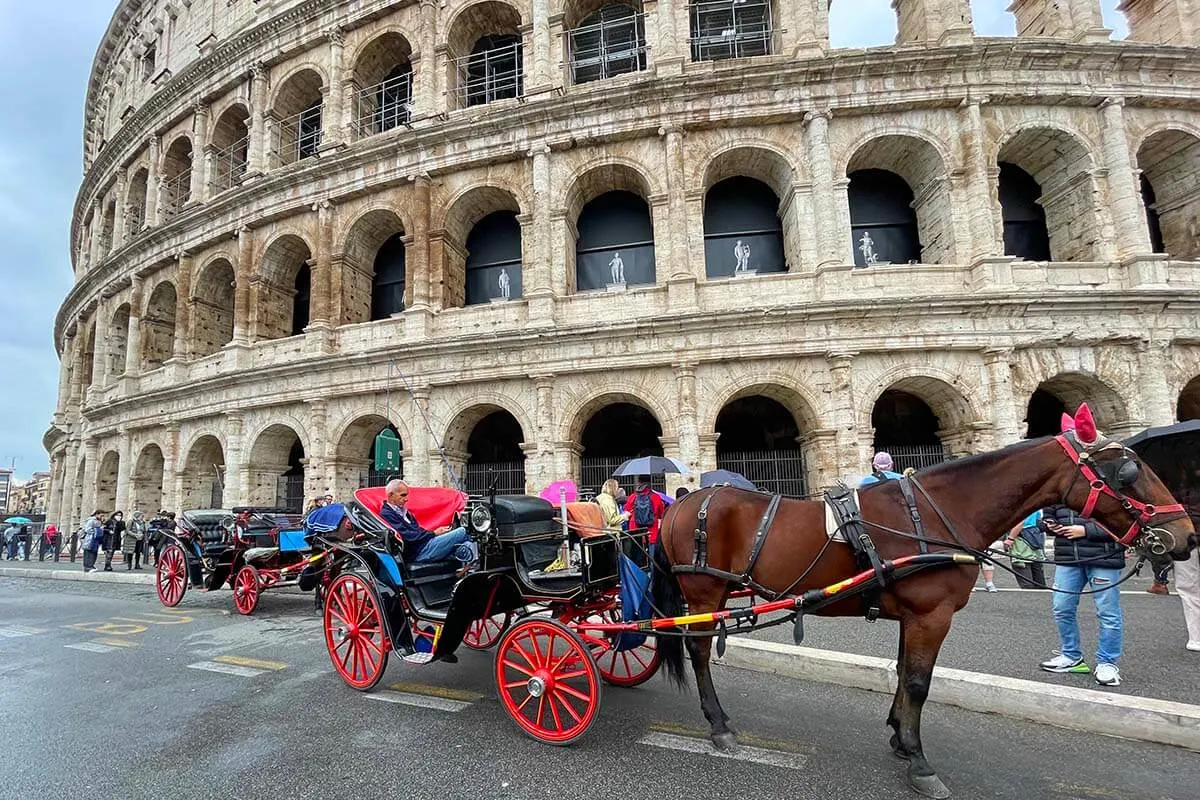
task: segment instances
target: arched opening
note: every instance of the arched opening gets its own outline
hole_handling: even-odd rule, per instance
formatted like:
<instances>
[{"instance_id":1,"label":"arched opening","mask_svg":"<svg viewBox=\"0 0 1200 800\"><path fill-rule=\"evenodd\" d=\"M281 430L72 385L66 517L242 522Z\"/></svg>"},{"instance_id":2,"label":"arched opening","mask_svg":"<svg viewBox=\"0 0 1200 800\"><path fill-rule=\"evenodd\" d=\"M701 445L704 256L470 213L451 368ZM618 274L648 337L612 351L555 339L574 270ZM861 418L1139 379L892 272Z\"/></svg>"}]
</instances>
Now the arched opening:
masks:
<instances>
[{"instance_id":1,"label":"arched opening","mask_svg":"<svg viewBox=\"0 0 1200 800\"><path fill-rule=\"evenodd\" d=\"M179 136L170 146L163 157L160 212L165 220L177 215L191 199L191 181L193 165L193 149L191 141L185 136Z\"/></svg>"},{"instance_id":2,"label":"arched opening","mask_svg":"<svg viewBox=\"0 0 1200 800\"><path fill-rule=\"evenodd\" d=\"M93 318L84 328L81 334L79 353L79 372L80 384L84 392L94 383L95 348L95 322Z\"/></svg>"},{"instance_id":3,"label":"arched opening","mask_svg":"<svg viewBox=\"0 0 1200 800\"><path fill-rule=\"evenodd\" d=\"M100 251L103 256L111 253L114 243L114 239L116 208L116 199L114 198L106 204L102 217L102 225L100 245Z\"/></svg>"},{"instance_id":4,"label":"arched opening","mask_svg":"<svg viewBox=\"0 0 1200 800\"><path fill-rule=\"evenodd\" d=\"M157 285L151 295L141 322L142 370L152 370L161 366L173 356L176 327L176 316L177 298L175 286L167 280Z\"/></svg>"},{"instance_id":5,"label":"arched opening","mask_svg":"<svg viewBox=\"0 0 1200 800\"><path fill-rule=\"evenodd\" d=\"M249 142L249 134L248 123L250 115L246 107L240 103L232 106L224 111L213 127L211 143L214 152L213 159L212 189L214 193L221 192L240 184L248 168Z\"/></svg>"},{"instance_id":6,"label":"arched opening","mask_svg":"<svg viewBox=\"0 0 1200 800\"><path fill-rule=\"evenodd\" d=\"M256 339L277 339L299 334L307 325L310 317L311 287L311 274L309 266L312 255L308 244L297 236L289 234L278 238L267 248L260 266L261 282L259 286L259 315Z\"/></svg>"},{"instance_id":7,"label":"arched opening","mask_svg":"<svg viewBox=\"0 0 1200 800\"><path fill-rule=\"evenodd\" d=\"M1143 189L1154 252L1164 252L1179 260L1200 260L1200 147L1200 138L1182 131L1166 130L1152 135L1143 142L1137 153L1137 165L1142 171Z\"/></svg>"},{"instance_id":8,"label":"arched opening","mask_svg":"<svg viewBox=\"0 0 1200 800\"><path fill-rule=\"evenodd\" d=\"M407 122L411 118L412 82L411 46L403 36L394 32L388 32L376 38L363 49L354 68L355 109L356 131L359 138L391 130Z\"/></svg>"},{"instance_id":9,"label":"arched opening","mask_svg":"<svg viewBox=\"0 0 1200 800\"><path fill-rule=\"evenodd\" d=\"M380 320L388 318L403 311L405 307L406 267L405 257L406 249L403 233L396 233L389 237L379 248L374 261L371 294L371 321Z\"/></svg>"},{"instance_id":10,"label":"arched opening","mask_svg":"<svg viewBox=\"0 0 1200 800\"><path fill-rule=\"evenodd\" d=\"M862 267L900 263L916 263L920 261L922 251L916 214L913 208L914 197L912 189L900 176L885 170L865 169L850 173L848 191L855 266Z\"/></svg>"},{"instance_id":11,"label":"arched opening","mask_svg":"<svg viewBox=\"0 0 1200 800\"><path fill-rule=\"evenodd\" d=\"M854 0L854 2L829 2L828 9L829 43L832 48L858 48L892 46L899 40L899 23L893 0Z\"/></svg>"},{"instance_id":12,"label":"arched opening","mask_svg":"<svg viewBox=\"0 0 1200 800\"><path fill-rule=\"evenodd\" d=\"M1026 420L1026 438L1036 438L1055 435L1061 432L1061 417L1067 411L1067 407L1062 400L1050 392L1042 388L1038 388L1032 394L1027 405Z\"/></svg>"},{"instance_id":13,"label":"arched opening","mask_svg":"<svg viewBox=\"0 0 1200 800\"><path fill-rule=\"evenodd\" d=\"M469 305L520 298L522 292L521 229L516 212L509 210L491 212L475 224L466 240L465 280L465 304Z\"/></svg>"},{"instance_id":14,"label":"arched opening","mask_svg":"<svg viewBox=\"0 0 1200 800\"><path fill-rule=\"evenodd\" d=\"M225 345L232 341L234 333L235 271L229 260L219 259L205 266L196 283L193 298L192 357L201 358L217 352Z\"/></svg>"},{"instance_id":15,"label":"arched opening","mask_svg":"<svg viewBox=\"0 0 1200 800\"><path fill-rule=\"evenodd\" d=\"M260 434L252 446L248 463L249 491L247 502L251 505L275 506L297 512L303 510L305 489L305 451L298 434L290 427L280 424L270 426Z\"/></svg>"},{"instance_id":16,"label":"arched opening","mask_svg":"<svg viewBox=\"0 0 1200 800\"><path fill-rule=\"evenodd\" d=\"M1041 205L1042 189L1030 174L1016 165L1003 162L999 163L998 194L1002 212L1003 226L1004 254L1030 261L1050 261L1050 245L1045 213Z\"/></svg>"},{"instance_id":17,"label":"arched opening","mask_svg":"<svg viewBox=\"0 0 1200 800\"><path fill-rule=\"evenodd\" d=\"M146 225L146 207L148 187L148 170L144 166L135 171L129 182L126 199L125 215L124 220L126 238L130 238L141 232Z\"/></svg>"},{"instance_id":18,"label":"arched opening","mask_svg":"<svg viewBox=\"0 0 1200 800\"><path fill-rule=\"evenodd\" d=\"M498 494L524 494L526 490L525 469L525 454L521 446L525 438L520 425L512 414L502 409L497 409L489 412L473 425L466 443L467 456L463 473L463 480L467 492L471 494L486 494L494 482Z\"/></svg>"},{"instance_id":19,"label":"arched opening","mask_svg":"<svg viewBox=\"0 0 1200 800\"><path fill-rule=\"evenodd\" d=\"M1107 433L1120 435L1128 424L1128 415L1124 403L1116 391L1094 375L1078 372L1064 372L1042 381L1031 395L1027 406L1026 421L1027 425L1026 436L1032 438L1058 434L1061 430L1061 416L1064 412L1074 414L1078 407L1085 402L1090 406L1099 429Z\"/></svg>"},{"instance_id":20,"label":"arched opening","mask_svg":"<svg viewBox=\"0 0 1200 800\"><path fill-rule=\"evenodd\" d=\"M1177 419L1181 422L1200 419L1200 375L1190 380L1184 388L1179 397L1177 405Z\"/></svg>"},{"instance_id":21,"label":"arched opening","mask_svg":"<svg viewBox=\"0 0 1200 800\"><path fill-rule=\"evenodd\" d=\"M180 511L192 509L219 509L223 507L224 488L226 471L223 450L218 439L210 435L205 435L197 439L190 448L184 461L184 468L181 480Z\"/></svg>"},{"instance_id":22,"label":"arched opening","mask_svg":"<svg viewBox=\"0 0 1200 800\"><path fill-rule=\"evenodd\" d=\"M704 230L706 275L710 278L780 272L787 270L784 246L783 226L779 216L779 198L768 185L755 178L736 176L722 180L711 187L706 194L704 208Z\"/></svg>"},{"instance_id":23,"label":"arched opening","mask_svg":"<svg viewBox=\"0 0 1200 800\"><path fill-rule=\"evenodd\" d=\"M766 55L777 50L771 0L693 0L689 3L691 54L692 61L719 60Z\"/></svg>"},{"instance_id":24,"label":"arched opening","mask_svg":"<svg viewBox=\"0 0 1200 800\"><path fill-rule=\"evenodd\" d=\"M764 491L804 498L808 493L803 455L798 439L801 434L795 416L778 400L759 394L753 394L731 400L721 409L716 421L715 431L718 437L716 446L717 468L741 473Z\"/></svg>"},{"instance_id":25,"label":"arched opening","mask_svg":"<svg viewBox=\"0 0 1200 800\"><path fill-rule=\"evenodd\" d=\"M519 97L523 94L523 48L521 32L522 22L519 11L506 3L485 0L468 7L452 22L448 38L448 47L451 59L452 79L458 107L463 108L485 104L500 100Z\"/></svg>"},{"instance_id":26,"label":"arched opening","mask_svg":"<svg viewBox=\"0 0 1200 800\"><path fill-rule=\"evenodd\" d=\"M941 423L931 407L920 397L905 391L889 389L882 393L875 403L872 411L871 420L874 431L873 450L891 453L897 472L911 467L917 469L946 461L947 456L946 449L939 435Z\"/></svg>"},{"instance_id":27,"label":"arched opening","mask_svg":"<svg viewBox=\"0 0 1200 800\"><path fill-rule=\"evenodd\" d=\"M87 509L86 512L89 516L93 510L100 509L110 514L116 510L124 510L116 508L116 495L120 463L119 454L115 451L107 451L102 458L96 476L95 500L97 509Z\"/></svg>"},{"instance_id":28,"label":"arched opening","mask_svg":"<svg viewBox=\"0 0 1200 800\"><path fill-rule=\"evenodd\" d=\"M404 225L396 213L387 209L375 209L360 216L349 229L341 255L334 258L335 265L341 260L341 297L340 324L352 324L385 319L404 310L406 306L406 241Z\"/></svg>"},{"instance_id":29,"label":"arched opening","mask_svg":"<svg viewBox=\"0 0 1200 800\"><path fill-rule=\"evenodd\" d=\"M647 53L645 31L645 20L640 1L635 4L592 0L570 6L565 15L565 24L569 32L568 39L570 72L572 84L581 84L647 69Z\"/></svg>"},{"instance_id":30,"label":"arched opening","mask_svg":"<svg viewBox=\"0 0 1200 800\"><path fill-rule=\"evenodd\" d=\"M1095 188L1091 173L1093 166L1092 157L1080 141L1065 131L1049 128L1027 128L1013 135L1000 149L997 160L998 165L1008 164L1020 168L1041 188L1040 202L1045 216L1051 259L1055 261L1095 261L1097 256L1096 246L1099 234L1094 198Z\"/></svg>"},{"instance_id":31,"label":"arched opening","mask_svg":"<svg viewBox=\"0 0 1200 800\"><path fill-rule=\"evenodd\" d=\"M579 486L581 490L597 492L602 485L623 462L632 458L650 455L664 455L660 439L663 434L662 426L653 414L642 406L623 401L617 401L599 408L588 419L580 435L581 448ZM664 475L652 476L652 485L661 492L665 487ZM634 477L618 479L627 489L632 488Z\"/></svg>"},{"instance_id":32,"label":"arched opening","mask_svg":"<svg viewBox=\"0 0 1200 800\"><path fill-rule=\"evenodd\" d=\"M164 456L158 445L150 444L143 449L136 460L131 489L131 512L139 510L145 513L148 521L163 505Z\"/></svg>"},{"instance_id":33,"label":"arched opening","mask_svg":"<svg viewBox=\"0 0 1200 800\"><path fill-rule=\"evenodd\" d=\"M311 69L305 69L291 76L280 87L273 104L272 151L275 166L287 165L318 154L322 139L323 111L323 81L320 75Z\"/></svg>"},{"instance_id":34,"label":"arched opening","mask_svg":"<svg viewBox=\"0 0 1200 800\"><path fill-rule=\"evenodd\" d=\"M578 235L575 248L576 286L578 291L650 284L656 283L653 223L649 205L644 198L630 191L619 190L604 193L587 203L580 212L577 225Z\"/></svg>"},{"instance_id":35,"label":"arched opening","mask_svg":"<svg viewBox=\"0 0 1200 800\"><path fill-rule=\"evenodd\" d=\"M369 486L384 486L389 479L404 477L403 452L397 463L390 468L378 466L375 462L375 442L379 434L385 430L389 431L394 435L402 451L404 446L399 430L382 415L372 414L358 419L348 426L338 442L335 466L335 497L349 496L354 489Z\"/></svg>"},{"instance_id":36,"label":"arched opening","mask_svg":"<svg viewBox=\"0 0 1200 800\"><path fill-rule=\"evenodd\" d=\"M107 334L107 362L105 374L106 383L111 383L125 374L127 367L129 325L131 310L128 302L120 305L112 317Z\"/></svg>"}]
</instances>

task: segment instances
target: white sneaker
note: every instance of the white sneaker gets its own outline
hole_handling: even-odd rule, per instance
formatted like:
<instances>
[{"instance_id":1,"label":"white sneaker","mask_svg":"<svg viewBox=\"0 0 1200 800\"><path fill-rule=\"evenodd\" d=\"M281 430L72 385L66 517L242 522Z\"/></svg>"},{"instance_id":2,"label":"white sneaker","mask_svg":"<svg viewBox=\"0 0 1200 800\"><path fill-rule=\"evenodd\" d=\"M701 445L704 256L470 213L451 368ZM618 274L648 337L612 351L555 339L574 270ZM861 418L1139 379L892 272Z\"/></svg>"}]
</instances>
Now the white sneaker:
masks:
<instances>
[{"instance_id":1,"label":"white sneaker","mask_svg":"<svg viewBox=\"0 0 1200 800\"><path fill-rule=\"evenodd\" d=\"M94 567L86 571L88 575L89 574L97 572L99 570L98 569Z\"/></svg>"},{"instance_id":2,"label":"white sneaker","mask_svg":"<svg viewBox=\"0 0 1200 800\"><path fill-rule=\"evenodd\" d=\"M1097 666L1095 673L1095 679L1098 684L1106 686L1120 686L1120 674L1118 668L1113 664L1102 663Z\"/></svg>"},{"instance_id":3,"label":"white sneaker","mask_svg":"<svg viewBox=\"0 0 1200 800\"><path fill-rule=\"evenodd\" d=\"M988 593L995 593L998 591L993 583L988 583L985 588Z\"/></svg>"},{"instance_id":4,"label":"white sneaker","mask_svg":"<svg viewBox=\"0 0 1200 800\"><path fill-rule=\"evenodd\" d=\"M1087 673L1091 671L1082 657L1074 659L1065 656L1060 653L1053 658L1040 664L1040 668L1045 671L1057 673Z\"/></svg>"},{"instance_id":5,"label":"white sneaker","mask_svg":"<svg viewBox=\"0 0 1200 800\"><path fill-rule=\"evenodd\" d=\"M1191 640L1187 642L1186 647L1187 650L1196 652L1200 652L1200 640Z\"/></svg>"}]
</instances>

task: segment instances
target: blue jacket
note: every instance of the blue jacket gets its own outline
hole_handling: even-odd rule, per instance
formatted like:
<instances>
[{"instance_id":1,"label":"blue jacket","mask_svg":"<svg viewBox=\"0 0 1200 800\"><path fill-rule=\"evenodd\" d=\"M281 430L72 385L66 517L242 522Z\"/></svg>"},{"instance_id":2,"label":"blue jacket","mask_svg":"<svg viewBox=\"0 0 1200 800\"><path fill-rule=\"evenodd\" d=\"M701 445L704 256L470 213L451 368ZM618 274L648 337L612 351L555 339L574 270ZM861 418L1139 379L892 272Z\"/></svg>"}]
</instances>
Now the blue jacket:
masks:
<instances>
[{"instance_id":1,"label":"blue jacket","mask_svg":"<svg viewBox=\"0 0 1200 800\"><path fill-rule=\"evenodd\" d=\"M434 537L434 533L421 527L411 512L402 513L399 508L385 501L381 511L381 516L388 525L400 535L405 545L405 558L410 561L415 560L419 555L426 542Z\"/></svg>"},{"instance_id":2,"label":"blue jacket","mask_svg":"<svg viewBox=\"0 0 1200 800\"><path fill-rule=\"evenodd\" d=\"M890 471L884 471L881 473L874 472L863 479L860 484L860 488L889 479L899 479L903 475ZM880 473L883 477L879 477Z\"/></svg>"}]
</instances>

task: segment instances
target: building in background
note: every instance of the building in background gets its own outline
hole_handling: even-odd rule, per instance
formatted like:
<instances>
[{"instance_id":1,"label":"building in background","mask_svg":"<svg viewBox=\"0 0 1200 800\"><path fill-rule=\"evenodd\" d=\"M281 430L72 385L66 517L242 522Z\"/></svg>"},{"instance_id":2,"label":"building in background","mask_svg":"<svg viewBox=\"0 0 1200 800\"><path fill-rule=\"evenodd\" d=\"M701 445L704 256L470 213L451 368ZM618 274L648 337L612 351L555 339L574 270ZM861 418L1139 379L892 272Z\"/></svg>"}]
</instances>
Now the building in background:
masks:
<instances>
[{"instance_id":1,"label":"building in background","mask_svg":"<svg viewBox=\"0 0 1200 800\"><path fill-rule=\"evenodd\" d=\"M47 471L34 472L30 480L20 484L15 484L9 489L8 513L30 516L46 515L51 479L51 473Z\"/></svg>"},{"instance_id":2,"label":"building in background","mask_svg":"<svg viewBox=\"0 0 1200 800\"><path fill-rule=\"evenodd\" d=\"M1056 431L1061 411L1089 400L1103 429L1118 435L1200 413L1200 8L1186 0L1124 3L1131 36L1117 43L1102 26L1099 0L1018 0L1015 38L975 37L969 0L893 0L899 34L894 47L831 48L827 0L708 0L699 3L331 0L210 3L122 0L96 54L85 105L84 174L70 226L75 282L56 315L54 341L62 362L57 412L43 442L52 458L51 516L70 528L92 511L300 503L303 497L383 479L371 457L376 436L387 429L400 440L401 472L415 483L445 483L458 474L471 490L532 491L567 477L594 489L625 457L666 453L699 470L734 468L768 489L802 495L866 469L873 449L888 449L903 469Z\"/></svg>"},{"instance_id":3,"label":"building in background","mask_svg":"<svg viewBox=\"0 0 1200 800\"><path fill-rule=\"evenodd\" d=\"M8 468L0 468L0 509L9 510L12 499L13 483L13 470Z\"/></svg>"}]
</instances>

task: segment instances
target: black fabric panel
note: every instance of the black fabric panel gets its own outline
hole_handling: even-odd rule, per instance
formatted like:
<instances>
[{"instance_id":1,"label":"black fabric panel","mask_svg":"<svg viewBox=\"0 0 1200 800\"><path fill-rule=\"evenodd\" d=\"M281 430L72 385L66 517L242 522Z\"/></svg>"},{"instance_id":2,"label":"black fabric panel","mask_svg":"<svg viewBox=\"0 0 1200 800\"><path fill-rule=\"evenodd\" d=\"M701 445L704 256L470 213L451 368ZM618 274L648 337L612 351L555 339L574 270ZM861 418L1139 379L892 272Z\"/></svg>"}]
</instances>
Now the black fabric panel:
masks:
<instances>
[{"instance_id":1,"label":"black fabric panel","mask_svg":"<svg viewBox=\"0 0 1200 800\"><path fill-rule=\"evenodd\" d=\"M1141 176L1141 190L1143 202L1145 208L1152 252L1157 253L1167 253L1163 236L1160 217L1156 207L1156 196L1152 185L1144 172Z\"/></svg>"},{"instance_id":2,"label":"black fabric panel","mask_svg":"<svg viewBox=\"0 0 1200 800\"><path fill-rule=\"evenodd\" d=\"M519 299L522 295L522 273L520 260L481 268L473 268L466 272L465 305L487 303L494 299L500 299L505 296L501 283L501 274L506 275L508 282L508 299Z\"/></svg>"},{"instance_id":3,"label":"black fabric panel","mask_svg":"<svg viewBox=\"0 0 1200 800\"><path fill-rule=\"evenodd\" d=\"M645 200L630 192L615 191L604 194L588 203L582 210L577 224L578 236L576 254L576 286L579 291L603 288L614 281L612 262L618 254L624 266L625 283L630 285L655 283L655 271L652 221L649 207Z\"/></svg>"},{"instance_id":4,"label":"black fabric panel","mask_svg":"<svg viewBox=\"0 0 1200 800\"><path fill-rule=\"evenodd\" d=\"M586 253L578 252L576 258L576 285L578 291L601 289L614 282L612 261L618 254L624 266L624 278L627 285L655 284L655 256L654 245L646 245L623 247Z\"/></svg>"},{"instance_id":5,"label":"black fabric panel","mask_svg":"<svg viewBox=\"0 0 1200 800\"><path fill-rule=\"evenodd\" d=\"M704 215L704 235L774 231L782 232L782 224L778 216L779 200L772 189L759 180L742 176L737 176L720 181L708 190L705 198Z\"/></svg>"},{"instance_id":6,"label":"black fabric panel","mask_svg":"<svg viewBox=\"0 0 1200 800\"><path fill-rule=\"evenodd\" d=\"M863 235L869 234L878 263L905 264L911 261L919 261L921 257L921 250L916 222L907 224L889 226L881 225L856 225L852 227L852 235L854 250L854 264L859 267L869 266L863 247Z\"/></svg>"},{"instance_id":7,"label":"black fabric panel","mask_svg":"<svg viewBox=\"0 0 1200 800\"><path fill-rule=\"evenodd\" d=\"M900 176L886 170L864 169L849 174L848 198L852 225L916 225L916 216L912 206L914 199L913 191Z\"/></svg>"},{"instance_id":8,"label":"black fabric panel","mask_svg":"<svg viewBox=\"0 0 1200 800\"><path fill-rule=\"evenodd\" d=\"M380 320L404 310L404 296L406 271L405 260L405 249L401 234L396 234L389 238L378 250L374 264L374 277L372 289L372 299L371 320Z\"/></svg>"},{"instance_id":9,"label":"black fabric panel","mask_svg":"<svg viewBox=\"0 0 1200 800\"><path fill-rule=\"evenodd\" d=\"M1004 254L1034 261L1050 261L1051 257L1048 233L1044 209L1038 202L1042 194L1042 188L1029 173L1015 165L1000 161L999 168L998 191L1002 211L1004 244Z\"/></svg>"},{"instance_id":10,"label":"black fabric panel","mask_svg":"<svg viewBox=\"0 0 1200 800\"><path fill-rule=\"evenodd\" d=\"M734 275L738 260L736 253L740 241L743 247L749 246L749 253L747 269L761 274L782 272L786 271L782 233L776 232L756 235L705 236L706 275L710 278L730 277Z\"/></svg>"},{"instance_id":11,"label":"black fabric panel","mask_svg":"<svg viewBox=\"0 0 1200 800\"><path fill-rule=\"evenodd\" d=\"M311 294L311 272L309 267L306 265L301 267L297 274L295 282L295 294L293 298L293 314L291 335L299 335L309 324L309 310Z\"/></svg>"},{"instance_id":12,"label":"black fabric panel","mask_svg":"<svg viewBox=\"0 0 1200 800\"><path fill-rule=\"evenodd\" d=\"M521 229L515 212L503 210L488 214L475 225L468 236L465 244L467 252L466 266L467 270L481 268L500 263L521 262Z\"/></svg>"}]
</instances>

